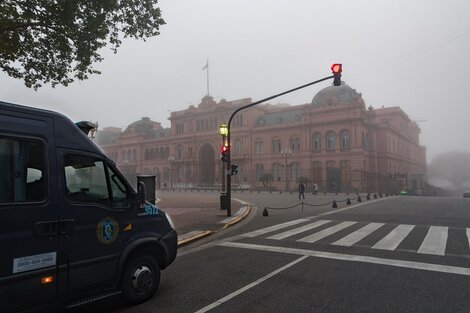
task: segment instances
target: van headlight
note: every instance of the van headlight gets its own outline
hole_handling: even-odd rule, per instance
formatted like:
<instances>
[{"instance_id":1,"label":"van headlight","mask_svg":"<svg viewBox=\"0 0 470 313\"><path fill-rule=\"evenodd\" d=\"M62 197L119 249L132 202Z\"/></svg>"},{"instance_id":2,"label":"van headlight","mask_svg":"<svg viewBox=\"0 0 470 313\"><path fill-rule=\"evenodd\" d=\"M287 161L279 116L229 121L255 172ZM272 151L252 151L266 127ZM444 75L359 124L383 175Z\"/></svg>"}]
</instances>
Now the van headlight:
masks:
<instances>
[{"instance_id":1,"label":"van headlight","mask_svg":"<svg viewBox=\"0 0 470 313\"><path fill-rule=\"evenodd\" d=\"M174 230L175 228L175 226L173 221L170 215L169 214L165 212L165 215L170 225Z\"/></svg>"}]
</instances>

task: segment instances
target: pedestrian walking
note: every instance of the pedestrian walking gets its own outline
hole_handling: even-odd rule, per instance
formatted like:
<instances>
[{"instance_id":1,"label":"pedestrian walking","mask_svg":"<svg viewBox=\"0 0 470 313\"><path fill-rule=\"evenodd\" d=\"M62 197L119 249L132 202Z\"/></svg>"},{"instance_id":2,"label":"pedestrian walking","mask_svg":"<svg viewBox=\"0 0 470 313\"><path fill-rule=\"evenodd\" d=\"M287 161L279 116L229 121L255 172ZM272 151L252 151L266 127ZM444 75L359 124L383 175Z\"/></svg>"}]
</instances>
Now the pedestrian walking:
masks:
<instances>
[{"instance_id":1,"label":"pedestrian walking","mask_svg":"<svg viewBox=\"0 0 470 313\"><path fill-rule=\"evenodd\" d=\"M304 199L305 199L305 195L304 194L305 190L305 186L301 181L298 186L299 198L300 201L302 196L303 198Z\"/></svg>"}]
</instances>

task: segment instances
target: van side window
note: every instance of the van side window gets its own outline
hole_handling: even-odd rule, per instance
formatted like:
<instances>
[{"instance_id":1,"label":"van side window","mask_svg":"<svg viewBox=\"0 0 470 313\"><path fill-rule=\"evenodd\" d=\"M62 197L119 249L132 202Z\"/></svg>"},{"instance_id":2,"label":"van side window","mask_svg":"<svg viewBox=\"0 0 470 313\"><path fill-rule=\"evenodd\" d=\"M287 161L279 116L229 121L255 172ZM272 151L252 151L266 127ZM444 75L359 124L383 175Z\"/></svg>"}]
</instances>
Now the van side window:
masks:
<instances>
[{"instance_id":1,"label":"van side window","mask_svg":"<svg viewBox=\"0 0 470 313\"><path fill-rule=\"evenodd\" d=\"M36 202L46 200L46 162L44 144L38 141L2 136L0 136L0 204L6 203L29 202Z\"/></svg>"},{"instance_id":2,"label":"van side window","mask_svg":"<svg viewBox=\"0 0 470 313\"><path fill-rule=\"evenodd\" d=\"M108 205L122 205L123 201L127 200L128 195L126 185L118 175L101 160L93 157L80 155L65 155L65 175L68 198L74 202L90 202Z\"/></svg>"},{"instance_id":3,"label":"van side window","mask_svg":"<svg viewBox=\"0 0 470 313\"><path fill-rule=\"evenodd\" d=\"M127 199L127 195L128 195L126 186L122 180L122 178L118 175L110 168L108 166L108 171L109 179L111 187L112 199L113 202L121 202Z\"/></svg>"}]
</instances>

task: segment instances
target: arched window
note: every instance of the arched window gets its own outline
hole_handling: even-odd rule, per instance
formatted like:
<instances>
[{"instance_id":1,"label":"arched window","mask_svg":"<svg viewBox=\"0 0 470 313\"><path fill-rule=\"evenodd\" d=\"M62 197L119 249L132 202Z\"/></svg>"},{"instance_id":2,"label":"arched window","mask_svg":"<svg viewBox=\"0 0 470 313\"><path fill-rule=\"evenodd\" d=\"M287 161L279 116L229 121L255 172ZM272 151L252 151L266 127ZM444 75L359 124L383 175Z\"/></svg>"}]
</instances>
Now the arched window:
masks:
<instances>
[{"instance_id":1,"label":"arched window","mask_svg":"<svg viewBox=\"0 0 470 313\"><path fill-rule=\"evenodd\" d=\"M294 152L299 152L300 150L300 141L299 137L295 136L290 138L290 147L293 153Z\"/></svg>"},{"instance_id":2,"label":"arched window","mask_svg":"<svg viewBox=\"0 0 470 313\"><path fill-rule=\"evenodd\" d=\"M322 184L322 165L321 161L316 161L314 162L313 163L313 183L317 183L315 184L320 185Z\"/></svg>"},{"instance_id":3,"label":"arched window","mask_svg":"<svg viewBox=\"0 0 470 313\"><path fill-rule=\"evenodd\" d=\"M236 139L235 144L235 154L240 155L241 153L241 143L240 139Z\"/></svg>"},{"instance_id":4,"label":"arched window","mask_svg":"<svg viewBox=\"0 0 470 313\"><path fill-rule=\"evenodd\" d=\"M263 154L263 143L262 139L258 138L257 140L256 138L255 145L255 154Z\"/></svg>"},{"instance_id":5,"label":"arched window","mask_svg":"<svg viewBox=\"0 0 470 313\"><path fill-rule=\"evenodd\" d=\"M275 153L279 153L281 150L281 140L278 138L273 138L272 143L272 152Z\"/></svg>"},{"instance_id":6,"label":"arched window","mask_svg":"<svg viewBox=\"0 0 470 313\"><path fill-rule=\"evenodd\" d=\"M279 163L274 163L272 168L273 178L276 181L280 181L281 177L281 164Z\"/></svg>"},{"instance_id":7,"label":"arched window","mask_svg":"<svg viewBox=\"0 0 470 313\"><path fill-rule=\"evenodd\" d=\"M296 162L295 162L291 164L291 181L296 182L297 182L300 176L301 176L301 172L300 163Z\"/></svg>"},{"instance_id":8,"label":"arched window","mask_svg":"<svg viewBox=\"0 0 470 313\"><path fill-rule=\"evenodd\" d=\"M342 151L351 149L350 148L350 138L349 131L347 130L342 130L340 134L341 145L341 149Z\"/></svg>"},{"instance_id":9,"label":"arched window","mask_svg":"<svg viewBox=\"0 0 470 313\"><path fill-rule=\"evenodd\" d=\"M256 164L255 169L256 180L258 181L264 174L264 166L261 164Z\"/></svg>"},{"instance_id":10,"label":"arched window","mask_svg":"<svg viewBox=\"0 0 470 313\"><path fill-rule=\"evenodd\" d=\"M334 132L330 131L331 132L328 132L326 137L327 143L327 147L326 145L327 151L334 151L336 146L335 141L335 136Z\"/></svg>"},{"instance_id":11,"label":"arched window","mask_svg":"<svg viewBox=\"0 0 470 313\"><path fill-rule=\"evenodd\" d=\"M341 176L342 184L344 185L348 185L350 182L350 162L347 160L342 160L340 163Z\"/></svg>"},{"instance_id":12,"label":"arched window","mask_svg":"<svg viewBox=\"0 0 470 313\"><path fill-rule=\"evenodd\" d=\"M176 157L178 158L182 158L182 152L183 150L182 145L177 145L176 150Z\"/></svg>"},{"instance_id":13,"label":"arched window","mask_svg":"<svg viewBox=\"0 0 470 313\"><path fill-rule=\"evenodd\" d=\"M315 152L320 152L321 150L321 134L319 133L315 133L313 136L313 140L312 145L314 153Z\"/></svg>"}]
</instances>

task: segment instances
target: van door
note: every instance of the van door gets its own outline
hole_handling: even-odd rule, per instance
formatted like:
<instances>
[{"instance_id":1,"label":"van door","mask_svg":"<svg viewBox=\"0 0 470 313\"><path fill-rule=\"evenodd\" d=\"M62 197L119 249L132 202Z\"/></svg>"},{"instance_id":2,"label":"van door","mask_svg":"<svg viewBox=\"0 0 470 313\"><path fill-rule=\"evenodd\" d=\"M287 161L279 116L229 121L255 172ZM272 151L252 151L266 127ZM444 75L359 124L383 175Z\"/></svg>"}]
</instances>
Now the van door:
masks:
<instances>
[{"instance_id":1,"label":"van door","mask_svg":"<svg viewBox=\"0 0 470 313\"><path fill-rule=\"evenodd\" d=\"M57 228L57 202L55 190L57 186L53 177L55 173L54 141L52 131L51 120L44 118L40 121L6 115L0 112L0 247L0 312L14 312L35 307L46 305L56 300L58 279L57 274L58 245Z\"/></svg>"},{"instance_id":2,"label":"van door","mask_svg":"<svg viewBox=\"0 0 470 313\"><path fill-rule=\"evenodd\" d=\"M61 236L59 244L61 252L67 256L69 266L68 293L73 296L70 301L80 300L80 296L86 296L97 291L107 291L106 287L112 287L115 281L118 262L120 256L131 235L132 222L137 216L137 210L131 210L132 202L129 187L122 178L110 165L107 160L98 155L77 151L64 150L60 149L58 157L62 173L60 178L65 189L60 195L61 200L60 221L73 221L73 228L71 227L67 236Z\"/></svg>"}]
</instances>

